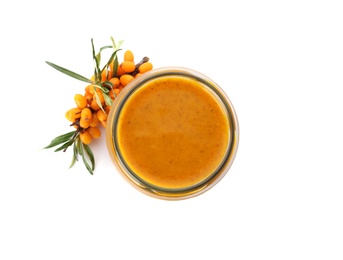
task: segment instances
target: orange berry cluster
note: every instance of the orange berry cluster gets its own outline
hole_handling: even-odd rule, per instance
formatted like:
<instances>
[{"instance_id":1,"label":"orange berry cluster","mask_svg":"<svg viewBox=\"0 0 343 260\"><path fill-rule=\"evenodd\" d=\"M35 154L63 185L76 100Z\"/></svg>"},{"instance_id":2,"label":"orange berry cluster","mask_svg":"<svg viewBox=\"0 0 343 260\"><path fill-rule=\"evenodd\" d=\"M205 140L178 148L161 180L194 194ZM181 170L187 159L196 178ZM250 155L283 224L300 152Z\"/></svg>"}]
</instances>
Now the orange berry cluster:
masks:
<instances>
[{"instance_id":1,"label":"orange berry cluster","mask_svg":"<svg viewBox=\"0 0 343 260\"><path fill-rule=\"evenodd\" d=\"M86 145L90 144L93 139L97 139L101 136L101 132L99 128L99 124L106 128L107 116L112 106L106 102L103 90L95 85L91 84L86 86L84 94L75 94L74 99L76 107L69 109L65 114L66 117L79 132L80 140ZM152 70L153 66L147 57L144 57L139 63L135 64L133 52L129 50L124 52L123 61L118 65L115 74L114 62L110 63L107 69L102 71L101 76L101 82L103 83L103 87L108 90L107 97L109 96L113 101L123 88L133 80L148 71ZM94 74L89 80L94 81Z\"/></svg>"},{"instance_id":2,"label":"orange berry cluster","mask_svg":"<svg viewBox=\"0 0 343 260\"><path fill-rule=\"evenodd\" d=\"M87 82L87 85L83 94L75 94L74 99L76 106L68 110L65 114L66 118L71 122L71 126L75 127L74 130L58 136L53 139L44 149L55 148L55 152L60 151L65 152L71 145L73 153L70 169L77 161L80 156L82 160L89 173L93 174L95 167L95 160L94 155L89 146L93 139L98 139L101 135L100 126L106 127L108 113L109 113L114 100L124 87L125 87L133 80L153 68L152 64L146 56L140 62L135 63L133 53L129 50L124 52L123 62L119 63L117 53L122 42L115 43L113 37L111 37L112 45L102 46L97 54L95 52L93 39L91 39L94 66L94 74L90 79L79 74L50 62L46 61L48 65L61 72L80 81ZM101 70L100 66L101 62L101 52L106 49L112 49L113 51L105 66Z\"/></svg>"}]
</instances>

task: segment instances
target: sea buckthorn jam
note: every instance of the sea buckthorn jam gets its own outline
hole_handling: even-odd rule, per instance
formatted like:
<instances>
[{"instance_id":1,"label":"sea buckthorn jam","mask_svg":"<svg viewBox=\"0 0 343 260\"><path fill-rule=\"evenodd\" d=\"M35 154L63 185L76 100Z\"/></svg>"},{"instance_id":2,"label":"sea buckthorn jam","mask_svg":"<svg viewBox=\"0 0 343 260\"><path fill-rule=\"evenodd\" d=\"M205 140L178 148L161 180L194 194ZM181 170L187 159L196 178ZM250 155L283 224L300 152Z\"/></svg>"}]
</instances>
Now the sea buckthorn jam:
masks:
<instances>
[{"instance_id":1,"label":"sea buckthorn jam","mask_svg":"<svg viewBox=\"0 0 343 260\"><path fill-rule=\"evenodd\" d=\"M180 68L161 68L149 72L129 84L117 98L110 112L107 129L107 142L110 153L115 164L126 179L137 188L147 194L157 198L174 200L188 198L202 193L207 190L220 180L228 170L234 158L238 144L238 125L236 116L231 103L219 87L202 74L188 69Z\"/></svg>"}]
</instances>

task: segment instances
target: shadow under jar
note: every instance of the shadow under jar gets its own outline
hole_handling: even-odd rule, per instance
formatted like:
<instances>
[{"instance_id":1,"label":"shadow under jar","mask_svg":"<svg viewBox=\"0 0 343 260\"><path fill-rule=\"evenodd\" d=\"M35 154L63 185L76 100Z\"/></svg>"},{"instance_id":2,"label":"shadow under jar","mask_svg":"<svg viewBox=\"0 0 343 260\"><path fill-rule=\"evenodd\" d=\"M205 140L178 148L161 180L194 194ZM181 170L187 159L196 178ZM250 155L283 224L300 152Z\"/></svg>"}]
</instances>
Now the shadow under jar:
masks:
<instances>
[{"instance_id":1,"label":"shadow under jar","mask_svg":"<svg viewBox=\"0 0 343 260\"><path fill-rule=\"evenodd\" d=\"M115 100L108 117L106 132L106 143L113 163L124 178L137 189L145 194L156 198L168 200L178 200L190 198L201 194L210 189L222 179L229 169L233 162L238 148L238 121L233 105L222 89L208 77L196 71L187 68L175 67L165 67L150 71L142 75L131 82L123 89Z\"/></svg>"}]
</instances>

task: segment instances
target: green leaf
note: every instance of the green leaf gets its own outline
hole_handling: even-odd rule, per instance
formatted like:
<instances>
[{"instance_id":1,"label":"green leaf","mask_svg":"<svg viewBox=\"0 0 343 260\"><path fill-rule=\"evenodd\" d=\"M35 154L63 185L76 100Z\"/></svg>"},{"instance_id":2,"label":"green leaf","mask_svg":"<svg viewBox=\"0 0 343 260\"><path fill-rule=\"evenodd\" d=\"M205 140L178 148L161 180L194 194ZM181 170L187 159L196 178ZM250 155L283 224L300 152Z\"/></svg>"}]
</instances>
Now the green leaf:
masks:
<instances>
[{"instance_id":1,"label":"green leaf","mask_svg":"<svg viewBox=\"0 0 343 260\"><path fill-rule=\"evenodd\" d=\"M72 161L69 167L69 169L72 168L75 164L77 160L77 158L73 156L72 159Z\"/></svg>"},{"instance_id":2,"label":"green leaf","mask_svg":"<svg viewBox=\"0 0 343 260\"><path fill-rule=\"evenodd\" d=\"M101 52L106 49L111 48L113 48L114 47L109 45L101 47L98 53L96 55L95 51L93 39L92 40L92 49L93 57L95 64L95 69L96 81L101 81L101 74L104 69L100 70L101 58Z\"/></svg>"},{"instance_id":3,"label":"green leaf","mask_svg":"<svg viewBox=\"0 0 343 260\"><path fill-rule=\"evenodd\" d=\"M118 63L118 58L116 55L114 59L113 69L113 73L116 73L112 75L114 76L112 77L116 76L116 74L118 70L119 62Z\"/></svg>"},{"instance_id":4,"label":"green leaf","mask_svg":"<svg viewBox=\"0 0 343 260\"><path fill-rule=\"evenodd\" d=\"M95 167L95 162L94 155L89 146L85 144L83 144L84 150L85 150L88 157L91 163L92 167L91 169L94 171Z\"/></svg>"},{"instance_id":5,"label":"green leaf","mask_svg":"<svg viewBox=\"0 0 343 260\"><path fill-rule=\"evenodd\" d=\"M113 52L105 66L103 67L102 72L105 68L109 68L108 67L113 60L116 59L117 59L117 52L121 50L122 49L118 49Z\"/></svg>"},{"instance_id":6,"label":"green leaf","mask_svg":"<svg viewBox=\"0 0 343 260\"><path fill-rule=\"evenodd\" d=\"M113 88L113 83L109 81L104 81L106 82L101 83L111 89ZM106 93L107 93L110 91L106 88L103 89L106 90L104 89L108 90L108 92L102 91Z\"/></svg>"},{"instance_id":7,"label":"green leaf","mask_svg":"<svg viewBox=\"0 0 343 260\"><path fill-rule=\"evenodd\" d=\"M97 68L94 68L94 78L96 83L100 81L99 78L101 78L101 76L99 76L99 72L98 72Z\"/></svg>"},{"instance_id":8,"label":"green leaf","mask_svg":"<svg viewBox=\"0 0 343 260\"><path fill-rule=\"evenodd\" d=\"M78 74L74 72L59 66L55 64L48 61L46 61L47 64L59 71L69 76L79 80L82 81L89 83L93 83L92 81L85 77Z\"/></svg>"},{"instance_id":9,"label":"green leaf","mask_svg":"<svg viewBox=\"0 0 343 260\"><path fill-rule=\"evenodd\" d=\"M58 148L54 151L57 152L62 150L66 151L65 150L74 143L75 139L72 139L62 145Z\"/></svg>"},{"instance_id":10,"label":"green leaf","mask_svg":"<svg viewBox=\"0 0 343 260\"><path fill-rule=\"evenodd\" d=\"M77 143L77 148L78 150L77 151L79 155L82 155L82 146L81 148L82 143L80 139L81 138L78 138Z\"/></svg>"},{"instance_id":11,"label":"green leaf","mask_svg":"<svg viewBox=\"0 0 343 260\"><path fill-rule=\"evenodd\" d=\"M114 47L110 45L108 45L106 46L101 47L99 53L105 49L112 48Z\"/></svg>"},{"instance_id":12,"label":"green leaf","mask_svg":"<svg viewBox=\"0 0 343 260\"><path fill-rule=\"evenodd\" d=\"M85 158L84 149L84 144L81 145L80 153L85 166L89 172L89 173L93 175L93 172L92 168L89 164L86 157Z\"/></svg>"},{"instance_id":13,"label":"green leaf","mask_svg":"<svg viewBox=\"0 0 343 260\"><path fill-rule=\"evenodd\" d=\"M47 149L58 145L63 143L67 141L71 138L72 138L76 131L77 130L70 132L69 132L65 134L59 136L53 139L49 145L43 148L43 149Z\"/></svg>"},{"instance_id":14,"label":"green leaf","mask_svg":"<svg viewBox=\"0 0 343 260\"><path fill-rule=\"evenodd\" d=\"M123 43L124 41L125 40L120 40L117 45L117 49L119 49Z\"/></svg>"},{"instance_id":15,"label":"green leaf","mask_svg":"<svg viewBox=\"0 0 343 260\"><path fill-rule=\"evenodd\" d=\"M121 40L117 43L119 44L116 44L113 38L114 37L111 37L112 45L113 43L114 52L111 57L110 60L113 59L114 64L113 65L113 75L114 77L116 72L117 73L118 68L119 64L117 55L116 55L119 50L122 50L120 49L119 49L122 44L125 41Z\"/></svg>"},{"instance_id":16,"label":"green leaf","mask_svg":"<svg viewBox=\"0 0 343 260\"><path fill-rule=\"evenodd\" d=\"M106 113L104 109L103 108L102 104L97 92L95 90L94 92L96 101L98 105L103 111L105 113Z\"/></svg>"},{"instance_id":17,"label":"green leaf","mask_svg":"<svg viewBox=\"0 0 343 260\"><path fill-rule=\"evenodd\" d=\"M111 40L114 48L115 50L119 49L122 44L124 41L125 40L120 40L117 44L116 46L116 44L113 38L114 37L110 37Z\"/></svg>"},{"instance_id":18,"label":"green leaf","mask_svg":"<svg viewBox=\"0 0 343 260\"><path fill-rule=\"evenodd\" d=\"M115 42L113 38L114 37L110 37L110 38L112 42L112 44L115 50L116 48L117 50Z\"/></svg>"},{"instance_id":19,"label":"green leaf","mask_svg":"<svg viewBox=\"0 0 343 260\"><path fill-rule=\"evenodd\" d=\"M73 145L73 152L72 161L69 167L70 168L72 168L76 162L77 160L78 162L78 150L77 146L78 146L77 142L79 141L79 137L77 140L76 139Z\"/></svg>"},{"instance_id":20,"label":"green leaf","mask_svg":"<svg viewBox=\"0 0 343 260\"><path fill-rule=\"evenodd\" d=\"M112 99L108 94L104 93L103 94L106 105L111 106L113 102L112 103Z\"/></svg>"},{"instance_id":21,"label":"green leaf","mask_svg":"<svg viewBox=\"0 0 343 260\"><path fill-rule=\"evenodd\" d=\"M100 72L99 65L98 61L96 57L95 50L94 46L93 39L91 39L92 49L93 61L94 59L95 65L94 75L95 77L95 81L100 81L101 77Z\"/></svg>"},{"instance_id":22,"label":"green leaf","mask_svg":"<svg viewBox=\"0 0 343 260\"><path fill-rule=\"evenodd\" d=\"M97 87L99 89L104 93L109 93L109 89L107 89L107 88L102 86L103 83L97 83L99 84L94 84L92 85L94 89L95 92Z\"/></svg>"},{"instance_id":23,"label":"green leaf","mask_svg":"<svg viewBox=\"0 0 343 260\"><path fill-rule=\"evenodd\" d=\"M112 82L108 81L104 81L102 84L102 86L100 88L103 93L108 94L113 87L113 86Z\"/></svg>"},{"instance_id":24,"label":"green leaf","mask_svg":"<svg viewBox=\"0 0 343 260\"><path fill-rule=\"evenodd\" d=\"M101 53L100 52L96 54L95 59L97 67L97 70L100 71L101 56Z\"/></svg>"}]
</instances>

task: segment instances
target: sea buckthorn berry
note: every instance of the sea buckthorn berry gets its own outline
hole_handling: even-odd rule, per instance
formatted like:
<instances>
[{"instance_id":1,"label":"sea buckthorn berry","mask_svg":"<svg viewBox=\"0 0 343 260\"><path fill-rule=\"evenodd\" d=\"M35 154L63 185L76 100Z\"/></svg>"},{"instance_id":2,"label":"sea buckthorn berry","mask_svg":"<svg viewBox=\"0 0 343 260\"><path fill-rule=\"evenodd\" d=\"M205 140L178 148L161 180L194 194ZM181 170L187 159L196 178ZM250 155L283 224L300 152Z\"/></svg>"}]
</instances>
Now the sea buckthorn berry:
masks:
<instances>
[{"instance_id":1,"label":"sea buckthorn berry","mask_svg":"<svg viewBox=\"0 0 343 260\"><path fill-rule=\"evenodd\" d=\"M139 66L139 71L140 73L144 73L148 71L152 70L153 66L151 62L146 62L142 64Z\"/></svg>"},{"instance_id":2,"label":"sea buckthorn berry","mask_svg":"<svg viewBox=\"0 0 343 260\"><path fill-rule=\"evenodd\" d=\"M68 114L68 110L65 114L66 119L71 122L74 122L76 120L72 120L75 118L69 116L71 115Z\"/></svg>"},{"instance_id":3,"label":"sea buckthorn berry","mask_svg":"<svg viewBox=\"0 0 343 260\"><path fill-rule=\"evenodd\" d=\"M120 92L120 89L118 88L114 89L111 89L109 93L109 94L112 99L113 100L117 97Z\"/></svg>"},{"instance_id":4,"label":"sea buckthorn berry","mask_svg":"<svg viewBox=\"0 0 343 260\"><path fill-rule=\"evenodd\" d=\"M81 118L84 119L90 120L92 117L92 113L90 109L88 108L84 108L83 110L82 108L81 114Z\"/></svg>"},{"instance_id":5,"label":"sea buckthorn berry","mask_svg":"<svg viewBox=\"0 0 343 260\"><path fill-rule=\"evenodd\" d=\"M136 67L133 61L123 61L120 65L121 68L127 73L133 72L134 71Z\"/></svg>"},{"instance_id":6,"label":"sea buckthorn berry","mask_svg":"<svg viewBox=\"0 0 343 260\"><path fill-rule=\"evenodd\" d=\"M91 143L92 139L93 139L91 135L88 131L84 131L80 133L80 139L82 143L87 144L87 145Z\"/></svg>"},{"instance_id":7,"label":"sea buckthorn berry","mask_svg":"<svg viewBox=\"0 0 343 260\"><path fill-rule=\"evenodd\" d=\"M68 120L72 122L76 121L74 120L81 117L81 109L79 108L73 108L69 110L68 110L65 115Z\"/></svg>"},{"instance_id":8,"label":"sea buckthorn berry","mask_svg":"<svg viewBox=\"0 0 343 260\"><path fill-rule=\"evenodd\" d=\"M117 71L115 75L118 76L120 76L126 73L125 72L122 68L123 67L119 66L118 67Z\"/></svg>"},{"instance_id":9,"label":"sea buckthorn berry","mask_svg":"<svg viewBox=\"0 0 343 260\"><path fill-rule=\"evenodd\" d=\"M142 75L142 73L138 73L133 77L136 78Z\"/></svg>"},{"instance_id":10,"label":"sea buckthorn berry","mask_svg":"<svg viewBox=\"0 0 343 260\"><path fill-rule=\"evenodd\" d=\"M90 124L90 127L96 127L100 122L97 116L97 113L95 112L93 112L92 116L92 120Z\"/></svg>"},{"instance_id":11,"label":"sea buckthorn berry","mask_svg":"<svg viewBox=\"0 0 343 260\"><path fill-rule=\"evenodd\" d=\"M124 53L124 61L129 61L133 62L134 60L134 56L131 50L126 50Z\"/></svg>"},{"instance_id":12,"label":"sea buckthorn berry","mask_svg":"<svg viewBox=\"0 0 343 260\"><path fill-rule=\"evenodd\" d=\"M92 137L93 138L95 139L100 137L101 136L101 132L98 127L90 127L85 131L89 132Z\"/></svg>"},{"instance_id":13,"label":"sea buckthorn berry","mask_svg":"<svg viewBox=\"0 0 343 260\"><path fill-rule=\"evenodd\" d=\"M103 121L107 120L107 116L103 110L101 109L100 108L97 112L97 116L100 122Z\"/></svg>"},{"instance_id":14,"label":"sea buckthorn berry","mask_svg":"<svg viewBox=\"0 0 343 260\"><path fill-rule=\"evenodd\" d=\"M87 105L87 101L85 97L83 95L79 94L75 94L74 99L75 102L78 108L82 109L86 107Z\"/></svg>"},{"instance_id":15,"label":"sea buckthorn berry","mask_svg":"<svg viewBox=\"0 0 343 260\"><path fill-rule=\"evenodd\" d=\"M103 120L105 121L101 121L101 124L105 129L107 125L107 120Z\"/></svg>"},{"instance_id":16,"label":"sea buckthorn berry","mask_svg":"<svg viewBox=\"0 0 343 260\"><path fill-rule=\"evenodd\" d=\"M112 72L113 71L109 70L104 69L101 73L101 81L104 82L109 80L112 76Z\"/></svg>"},{"instance_id":17,"label":"sea buckthorn berry","mask_svg":"<svg viewBox=\"0 0 343 260\"><path fill-rule=\"evenodd\" d=\"M81 111L80 126L83 128L88 128L90 124L92 121L92 113L90 109L89 108L85 108Z\"/></svg>"},{"instance_id":18,"label":"sea buckthorn berry","mask_svg":"<svg viewBox=\"0 0 343 260\"><path fill-rule=\"evenodd\" d=\"M88 120L80 118L79 124L80 126L81 127L85 129L86 129L90 126L91 120Z\"/></svg>"},{"instance_id":19,"label":"sea buckthorn berry","mask_svg":"<svg viewBox=\"0 0 343 260\"><path fill-rule=\"evenodd\" d=\"M85 87L85 92L90 94L93 95L95 90L95 89L94 85L89 85Z\"/></svg>"},{"instance_id":20,"label":"sea buckthorn berry","mask_svg":"<svg viewBox=\"0 0 343 260\"><path fill-rule=\"evenodd\" d=\"M128 74L125 74L120 77L120 82L122 86L125 86L135 78L133 76Z\"/></svg>"},{"instance_id":21,"label":"sea buckthorn berry","mask_svg":"<svg viewBox=\"0 0 343 260\"><path fill-rule=\"evenodd\" d=\"M93 99L93 95L87 92L84 94L84 96L87 102L87 104L91 104L91 102Z\"/></svg>"},{"instance_id":22,"label":"sea buckthorn berry","mask_svg":"<svg viewBox=\"0 0 343 260\"><path fill-rule=\"evenodd\" d=\"M90 107L95 111L99 110L100 108L100 107L95 99L94 98L91 102Z\"/></svg>"},{"instance_id":23,"label":"sea buckthorn berry","mask_svg":"<svg viewBox=\"0 0 343 260\"><path fill-rule=\"evenodd\" d=\"M114 77L113 79L112 77L109 81L112 83L113 87L114 88L115 88L119 87L120 83L120 80L118 78Z\"/></svg>"},{"instance_id":24,"label":"sea buckthorn berry","mask_svg":"<svg viewBox=\"0 0 343 260\"><path fill-rule=\"evenodd\" d=\"M120 89L116 88L118 89L114 89L113 92L116 98L120 92Z\"/></svg>"},{"instance_id":25,"label":"sea buckthorn berry","mask_svg":"<svg viewBox=\"0 0 343 260\"><path fill-rule=\"evenodd\" d=\"M66 117L68 121L73 122L75 121L75 118L71 117L68 113L67 111L65 114L65 118Z\"/></svg>"},{"instance_id":26,"label":"sea buckthorn berry","mask_svg":"<svg viewBox=\"0 0 343 260\"><path fill-rule=\"evenodd\" d=\"M113 89L111 89L108 94L111 98L113 100L115 98Z\"/></svg>"},{"instance_id":27,"label":"sea buckthorn berry","mask_svg":"<svg viewBox=\"0 0 343 260\"><path fill-rule=\"evenodd\" d=\"M105 111L107 115L108 115L111 109L111 106L107 105L104 107L104 109Z\"/></svg>"}]
</instances>

